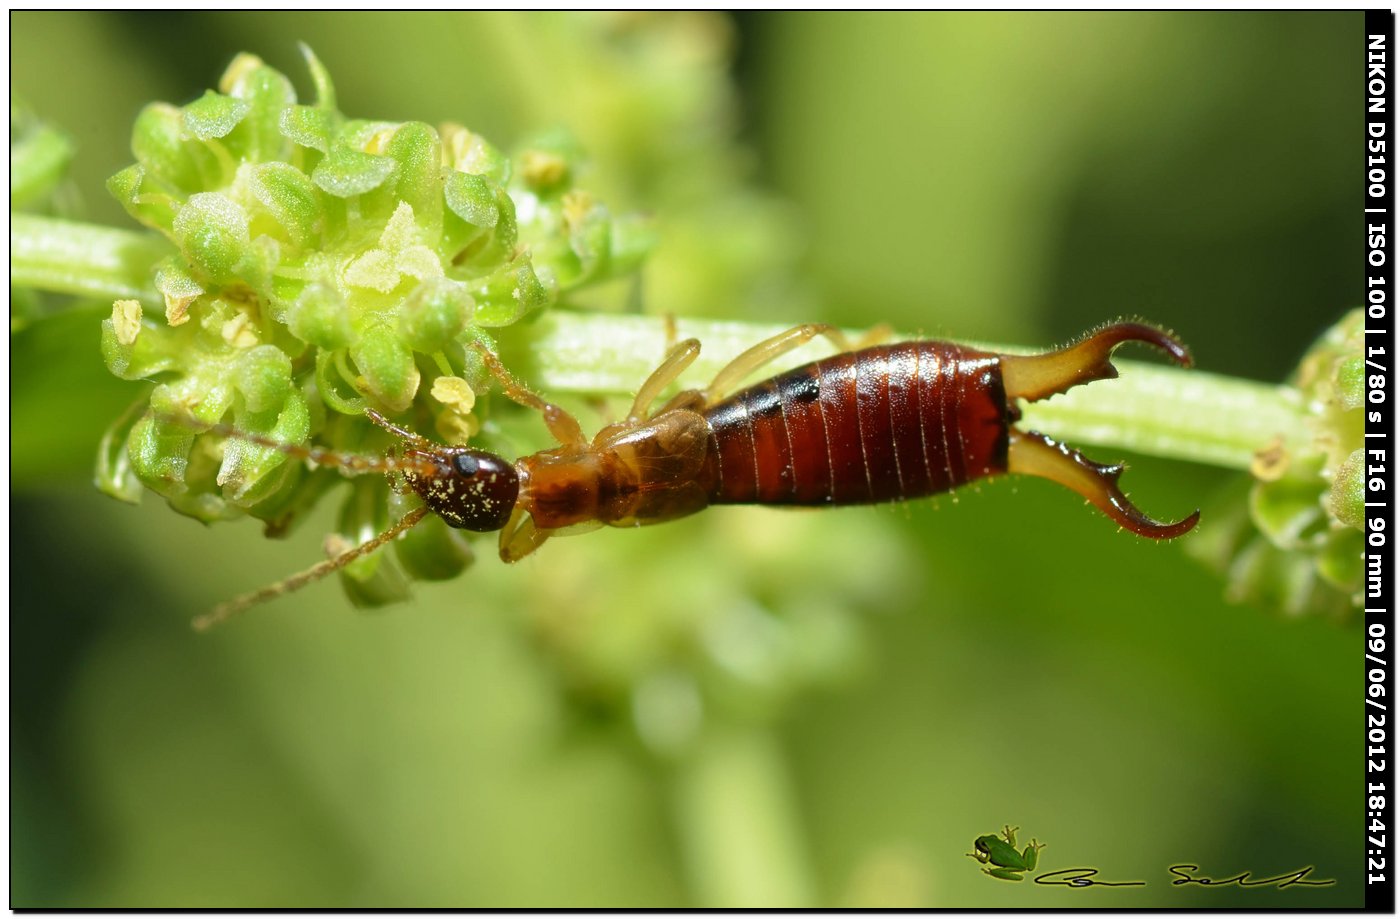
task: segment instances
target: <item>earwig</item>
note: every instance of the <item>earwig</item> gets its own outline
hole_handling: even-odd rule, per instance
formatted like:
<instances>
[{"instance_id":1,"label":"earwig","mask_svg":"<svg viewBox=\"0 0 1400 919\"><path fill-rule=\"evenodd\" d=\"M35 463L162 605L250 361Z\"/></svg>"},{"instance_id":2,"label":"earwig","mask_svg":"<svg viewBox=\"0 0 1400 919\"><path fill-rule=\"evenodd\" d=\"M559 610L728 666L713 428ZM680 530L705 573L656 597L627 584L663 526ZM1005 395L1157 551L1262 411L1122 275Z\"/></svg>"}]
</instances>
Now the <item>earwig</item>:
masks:
<instances>
[{"instance_id":1,"label":"earwig","mask_svg":"<svg viewBox=\"0 0 1400 919\"><path fill-rule=\"evenodd\" d=\"M848 505L896 501L947 492L979 479L1010 473L1045 477L1077 492L1123 528L1149 539L1172 539L1194 528L1199 510L1174 523L1160 523L1140 511L1118 487L1122 465L1101 465L1040 433L1020 430L1018 400L1036 402L1085 383L1118 376L1110 355L1123 342L1141 342L1157 347L1183 368L1192 365L1188 350L1175 336L1147 324L1122 321L1100 328L1068 347L1031 357L990 353L947 342L917 341L853 349L839 330L827 325L804 324L758 344L725 366L706 389L681 391L653 412L652 405L701 352L695 339L679 342L640 388L626 417L587 439L575 417L518 384L490 350L478 347L486 367L512 400L539 413L559 446L522 457L513 463L483 450L434 443L369 410L368 418L399 441L384 458L351 457L318 448L290 447L216 426L215 430L322 464L391 475L399 489L415 492L424 504L375 539L270 587L231 601L194 622L204 629L250 606L317 580L389 541L432 512L453 527L479 532L500 531L499 554L506 563L522 560L551 537L607 527L643 526L687 516L713 504ZM744 377L819 335L834 343L837 353L732 393Z\"/></svg>"}]
</instances>

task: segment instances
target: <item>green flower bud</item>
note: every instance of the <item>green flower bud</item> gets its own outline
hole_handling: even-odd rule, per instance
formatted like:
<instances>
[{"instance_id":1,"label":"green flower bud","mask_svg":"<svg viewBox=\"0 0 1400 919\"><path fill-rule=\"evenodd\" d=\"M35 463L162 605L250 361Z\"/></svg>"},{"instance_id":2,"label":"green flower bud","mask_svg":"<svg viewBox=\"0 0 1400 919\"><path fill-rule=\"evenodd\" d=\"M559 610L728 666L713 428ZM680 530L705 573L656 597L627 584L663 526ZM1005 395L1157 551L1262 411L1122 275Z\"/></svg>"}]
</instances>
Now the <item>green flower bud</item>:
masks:
<instances>
[{"instance_id":1,"label":"green flower bud","mask_svg":"<svg viewBox=\"0 0 1400 919\"><path fill-rule=\"evenodd\" d=\"M147 486L166 496L183 492L185 488L185 472L188 465L188 455L194 441L193 433L147 413L132 426L128 440L127 450L132 470Z\"/></svg>"},{"instance_id":2,"label":"green flower bud","mask_svg":"<svg viewBox=\"0 0 1400 919\"><path fill-rule=\"evenodd\" d=\"M173 227L175 240L197 273L217 284L226 284L237 280L239 267L249 250L249 230L247 216L239 205L224 195L216 193L199 193L192 196L176 216Z\"/></svg>"},{"instance_id":3,"label":"green flower bud","mask_svg":"<svg viewBox=\"0 0 1400 919\"><path fill-rule=\"evenodd\" d=\"M286 77L253 55L244 53L237 56L227 69L220 82L220 89L227 95L247 104L248 111L225 141L230 154L255 163L283 159L290 155L290 146L280 130L281 113L296 101L294 88Z\"/></svg>"},{"instance_id":4,"label":"green flower bud","mask_svg":"<svg viewBox=\"0 0 1400 919\"><path fill-rule=\"evenodd\" d=\"M131 148L138 162L157 183L170 191L187 194L202 188L209 177L218 175L218 164L213 155L201 145L187 139L184 112L165 103L155 103L145 107L138 116L133 130Z\"/></svg>"},{"instance_id":5,"label":"green flower bud","mask_svg":"<svg viewBox=\"0 0 1400 919\"><path fill-rule=\"evenodd\" d=\"M464 285L444 278L420 284L409 297L400 316L400 333L415 351L433 353L443 349L463 331L472 316L474 301Z\"/></svg>"},{"instance_id":6,"label":"green flower bud","mask_svg":"<svg viewBox=\"0 0 1400 919\"><path fill-rule=\"evenodd\" d=\"M384 325L376 325L363 330L357 342L350 347L350 355L365 380L368 391L382 404L395 412L404 411L411 405L420 381L420 375L409 347L400 340L395 329Z\"/></svg>"},{"instance_id":7,"label":"green flower bud","mask_svg":"<svg viewBox=\"0 0 1400 919\"><path fill-rule=\"evenodd\" d=\"M261 210L260 214L255 215L253 227L255 231L264 229L259 217L265 214L280 230L279 236L298 246L307 246L315 240L320 230L324 214L317 188L304 173L287 163L274 162L258 164L248 172L248 186Z\"/></svg>"},{"instance_id":8,"label":"green flower bud","mask_svg":"<svg viewBox=\"0 0 1400 919\"><path fill-rule=\"evenodd\" d=\"M292 334L303 341L329 351L345 348L354 338L345 304L332 289L317 282L306 286L287 314L286 320Z\"/></svg>"},{"instance_id":9,"label":"green flower bud","mask_svg":"<svg viewBox=\"0 0 1400 919\"><path fill-rule=\"evenodd\" d=\"M263 501L283 487L289 478L296 476L300 466L282 451L236 438L227 438L224 443L224 455L216 480L227 500L242 507L249 507ZM301 443L309 436L309 413L305 397L298 391L287 391L282 399L265 409L253 409L249 399L245 410L235 414L240 429L258 433L282 443ZM270 390L269 379L256 384Z\"/></svg>"},{"instance_id":10,"label":"green flower bud","mask_svg":"<svg viewBox=\"0 0 1400 919\"><path fill-rule=\"evenodd\" d=\"M439 581L454 578L474 562L474 554L467 537L462 531L452 529L440 517L430 516L394 542L394 557L408 577L417 580ZM388 501L388 518L400 519L419 503L417 498L401 494L391 494Z\"/></svg>"},{"instance_id":11,"label":"green flower bud","mask_svg":"<svg viewBox=\"0 0 1400 919\"><path fill-rule=\"evenodd\" d=\"M449 124L443 127L444 161L454 171L482 177L494 185L504 186L509 183L513 171L510 159L479 135L474 133L459 125Z\"/></svg>"},{"instance_id":12,"label":"green flower bud","mask_svg":"<svg viewBox=\"0 0 1400 919\"><path fill-rule=\"evenodd\" d=\"M1363 478L1364 465L1363 448L1356 448L1336 472L1327 500L1327 508L1331 516L1340 524L1359 531L1364 528L1365 512L1365 496Z\"/></svg>"},{"instance_id":13,"label":"green flower bud","mask_svg":"<svg viewBox=\"0 0 1400 919\"><path fill-rule=\"evenodd\" d=\"M475 561L475 555L467 539L460 531L451 529L441 518L433 516L426 519L395 543L395 556L406 574L414 580L440 581L454 579Z\"/></svg>"},{"instance_id":14,"label":"green flower bud","mask_svg":"<svg viewBox=\"0 0 1400 919\"><path fill-rule=\"evenodd\" d=\"M258 413L283 405L293 390L291 361L285 353L271 345L261 345L244 352L235 370L234 383L248 411Z\"/></svg>"},{"instance_id":15,"label":"green flower bud","mask_svg":"<svg viewBox=\"0 0 1400 919\"><path fill-rule=\"evenodd\" d=\"M410 596L408 582L394 561L392 553L382 551L361 556L341 570L341 582L348 598L358 607L376 607L403 601ZM360 477L352 482L352 494L341 507L337 531L339 538L332 546L328 540L328 548L341 552L369 540L393 523L387 510L388 489L383 482Z\"/></svg>"},{"instance_id":16,"label":"green flower bud","mask_svg":"<svg viewBox=\"0 0 1400 919\"><path fill-rule=\"evenodd\" d=\"M166 194L145 192L146 168L138 164L128 167L110 178L107 183L108 190L134 219L150 227L171 235L178 204L176 200Z\"/></svg>"},{"instance_id":17,"label":"green flower bud","mask_svg":"<svg viewBox=\"0 0 1400 919\"><path fill-rule=\"evenodd\" d=\"M434 246L441 234L443 211L442 151L437 133L429 125L419 122L410 122L398 127L389 143L387 153L396 163L394 190L397 198L411 207L423 241Z\"/></svg>"}]
</instances>

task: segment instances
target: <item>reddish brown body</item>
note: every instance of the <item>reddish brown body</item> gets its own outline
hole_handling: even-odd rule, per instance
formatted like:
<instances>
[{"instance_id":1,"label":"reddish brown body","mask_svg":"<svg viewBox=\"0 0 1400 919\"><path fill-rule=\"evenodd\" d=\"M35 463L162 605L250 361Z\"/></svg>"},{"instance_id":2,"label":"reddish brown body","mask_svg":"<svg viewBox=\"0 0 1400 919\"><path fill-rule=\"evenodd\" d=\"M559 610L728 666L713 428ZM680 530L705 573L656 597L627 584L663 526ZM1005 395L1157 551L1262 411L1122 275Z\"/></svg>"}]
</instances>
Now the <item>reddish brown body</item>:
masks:
<instances>
[{"instance_id":1,"label":"reddish brown body","mask_svg":"<svg viewBox=\"0 0 1400 919\"><path fill-rule=\"evenodd\" d=\"M1004 394L998 356L943 342L923 341L880 346L841 354L789 371L735 394L703 410L709 429L709 450L699 479L713 503L750 503L832 505L876 503L946 492L975 479L1007 471L1008 431L1013 418Z\"/></svg>"}]
</instances>

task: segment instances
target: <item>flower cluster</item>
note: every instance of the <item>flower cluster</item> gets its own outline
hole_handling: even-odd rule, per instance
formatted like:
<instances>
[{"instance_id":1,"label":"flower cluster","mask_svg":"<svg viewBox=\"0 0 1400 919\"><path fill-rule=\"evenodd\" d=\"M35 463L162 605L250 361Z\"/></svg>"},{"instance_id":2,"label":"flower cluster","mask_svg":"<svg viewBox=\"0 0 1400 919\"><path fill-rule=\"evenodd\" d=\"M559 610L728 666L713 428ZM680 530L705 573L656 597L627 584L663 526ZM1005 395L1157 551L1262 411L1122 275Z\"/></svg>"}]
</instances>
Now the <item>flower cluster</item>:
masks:
<instances>
[{"instance_id":1,"label":"flower cluster","mask_svg":"<svg viewBox=\"0 0 1400 919\"><path fill-rule=\"evenodd\" d=\"M1224 570L1232 599L1254 599L1291 613L1322 612L1341 616L1361 605L1364 511L1363 403L1365 398L1364 315L1360 309L1350 312L1319 339L1301 361L1292 382L1306 410L1308 439L1301 445L1279 442L1257 453L1246 500L1233 493L1211 510L1218 521L1188 547L1192 554Z\"/></svg>"},{"instance_id":2,"label":"flower cluster","mask_svg":"<svg viewBox=\"0 0 1400 919\"><path fill-rule=\"evenodd\" d=\"M174 509L207 522L251 514L279 531L339 478L335 470L310 470L281 450L226 436L227 428L281 443L374 453L386 446L363 415L371 407L450 442L462 442L480 428L474 406L487 380L470 344L551 304L577 287L631 271L651 245L648 227L639 221L617 218L575 182L581 159L566 137L542 137L511 158L463 127L350 119L338 112L331 78L307 50L316 103L299 105L289 79L254 56L239 55L214 90L184 107L153 103L138 116L131 140L136 163L113 176L108 187L133 217L167 237L174 249L159 265L153 282L161 302L118 301L103 326L102 351L109 369L123 379L159 381L152 393L109 433L99 462L99 486L131 500L143 484L163 495ZM384 482L358 482L342 513L342 533L351 540L385 522ZM436 549L425 576L450 576L465 563L464 551Z\"/></svg>"}]
</instances>

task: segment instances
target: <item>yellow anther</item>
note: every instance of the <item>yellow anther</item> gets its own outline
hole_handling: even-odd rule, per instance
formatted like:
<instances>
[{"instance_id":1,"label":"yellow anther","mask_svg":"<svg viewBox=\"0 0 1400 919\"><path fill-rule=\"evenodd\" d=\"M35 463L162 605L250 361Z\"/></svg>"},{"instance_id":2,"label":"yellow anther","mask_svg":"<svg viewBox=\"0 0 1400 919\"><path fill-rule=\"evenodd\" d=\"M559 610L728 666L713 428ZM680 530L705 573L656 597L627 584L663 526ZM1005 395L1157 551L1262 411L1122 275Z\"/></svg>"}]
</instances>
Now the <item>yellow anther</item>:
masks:
<instances>
[{"instance_id":1,"label":"yellow anther","mask_svg":"<svg viewBox=\"0 0 1400 919\"><path fill-rule=\"evenodd\" d=\"M115 301L113 305L112 320L113 328L119 342L124 345L129 346L135 343L141 328L142 308L138 300L131 299Z\"/></svg>"},{"instance_id":2,"label":"yellow anther","mask_svg":"<svg viewBox=\"0 0 1400 919\"><path fill-rule=\"evenodd\" d=\"M555 185L564 179L568 169L567 162L557 154L538 150L527 150L521 156L521 174L527 183L537 187L547 187Z\"/></svg>"},{"instance_id":3,"label":"yellow anther","mask_svg":"<svg viewBox=\"0 0 1400 919\"><path fill-rule=\"evenodd\" d=\"M475 403L475 392L464 378L453 376L439 376L434 382L431 389L431 396L455 411L464 414L471 413Z\"/></svg>"}]
</instances>

